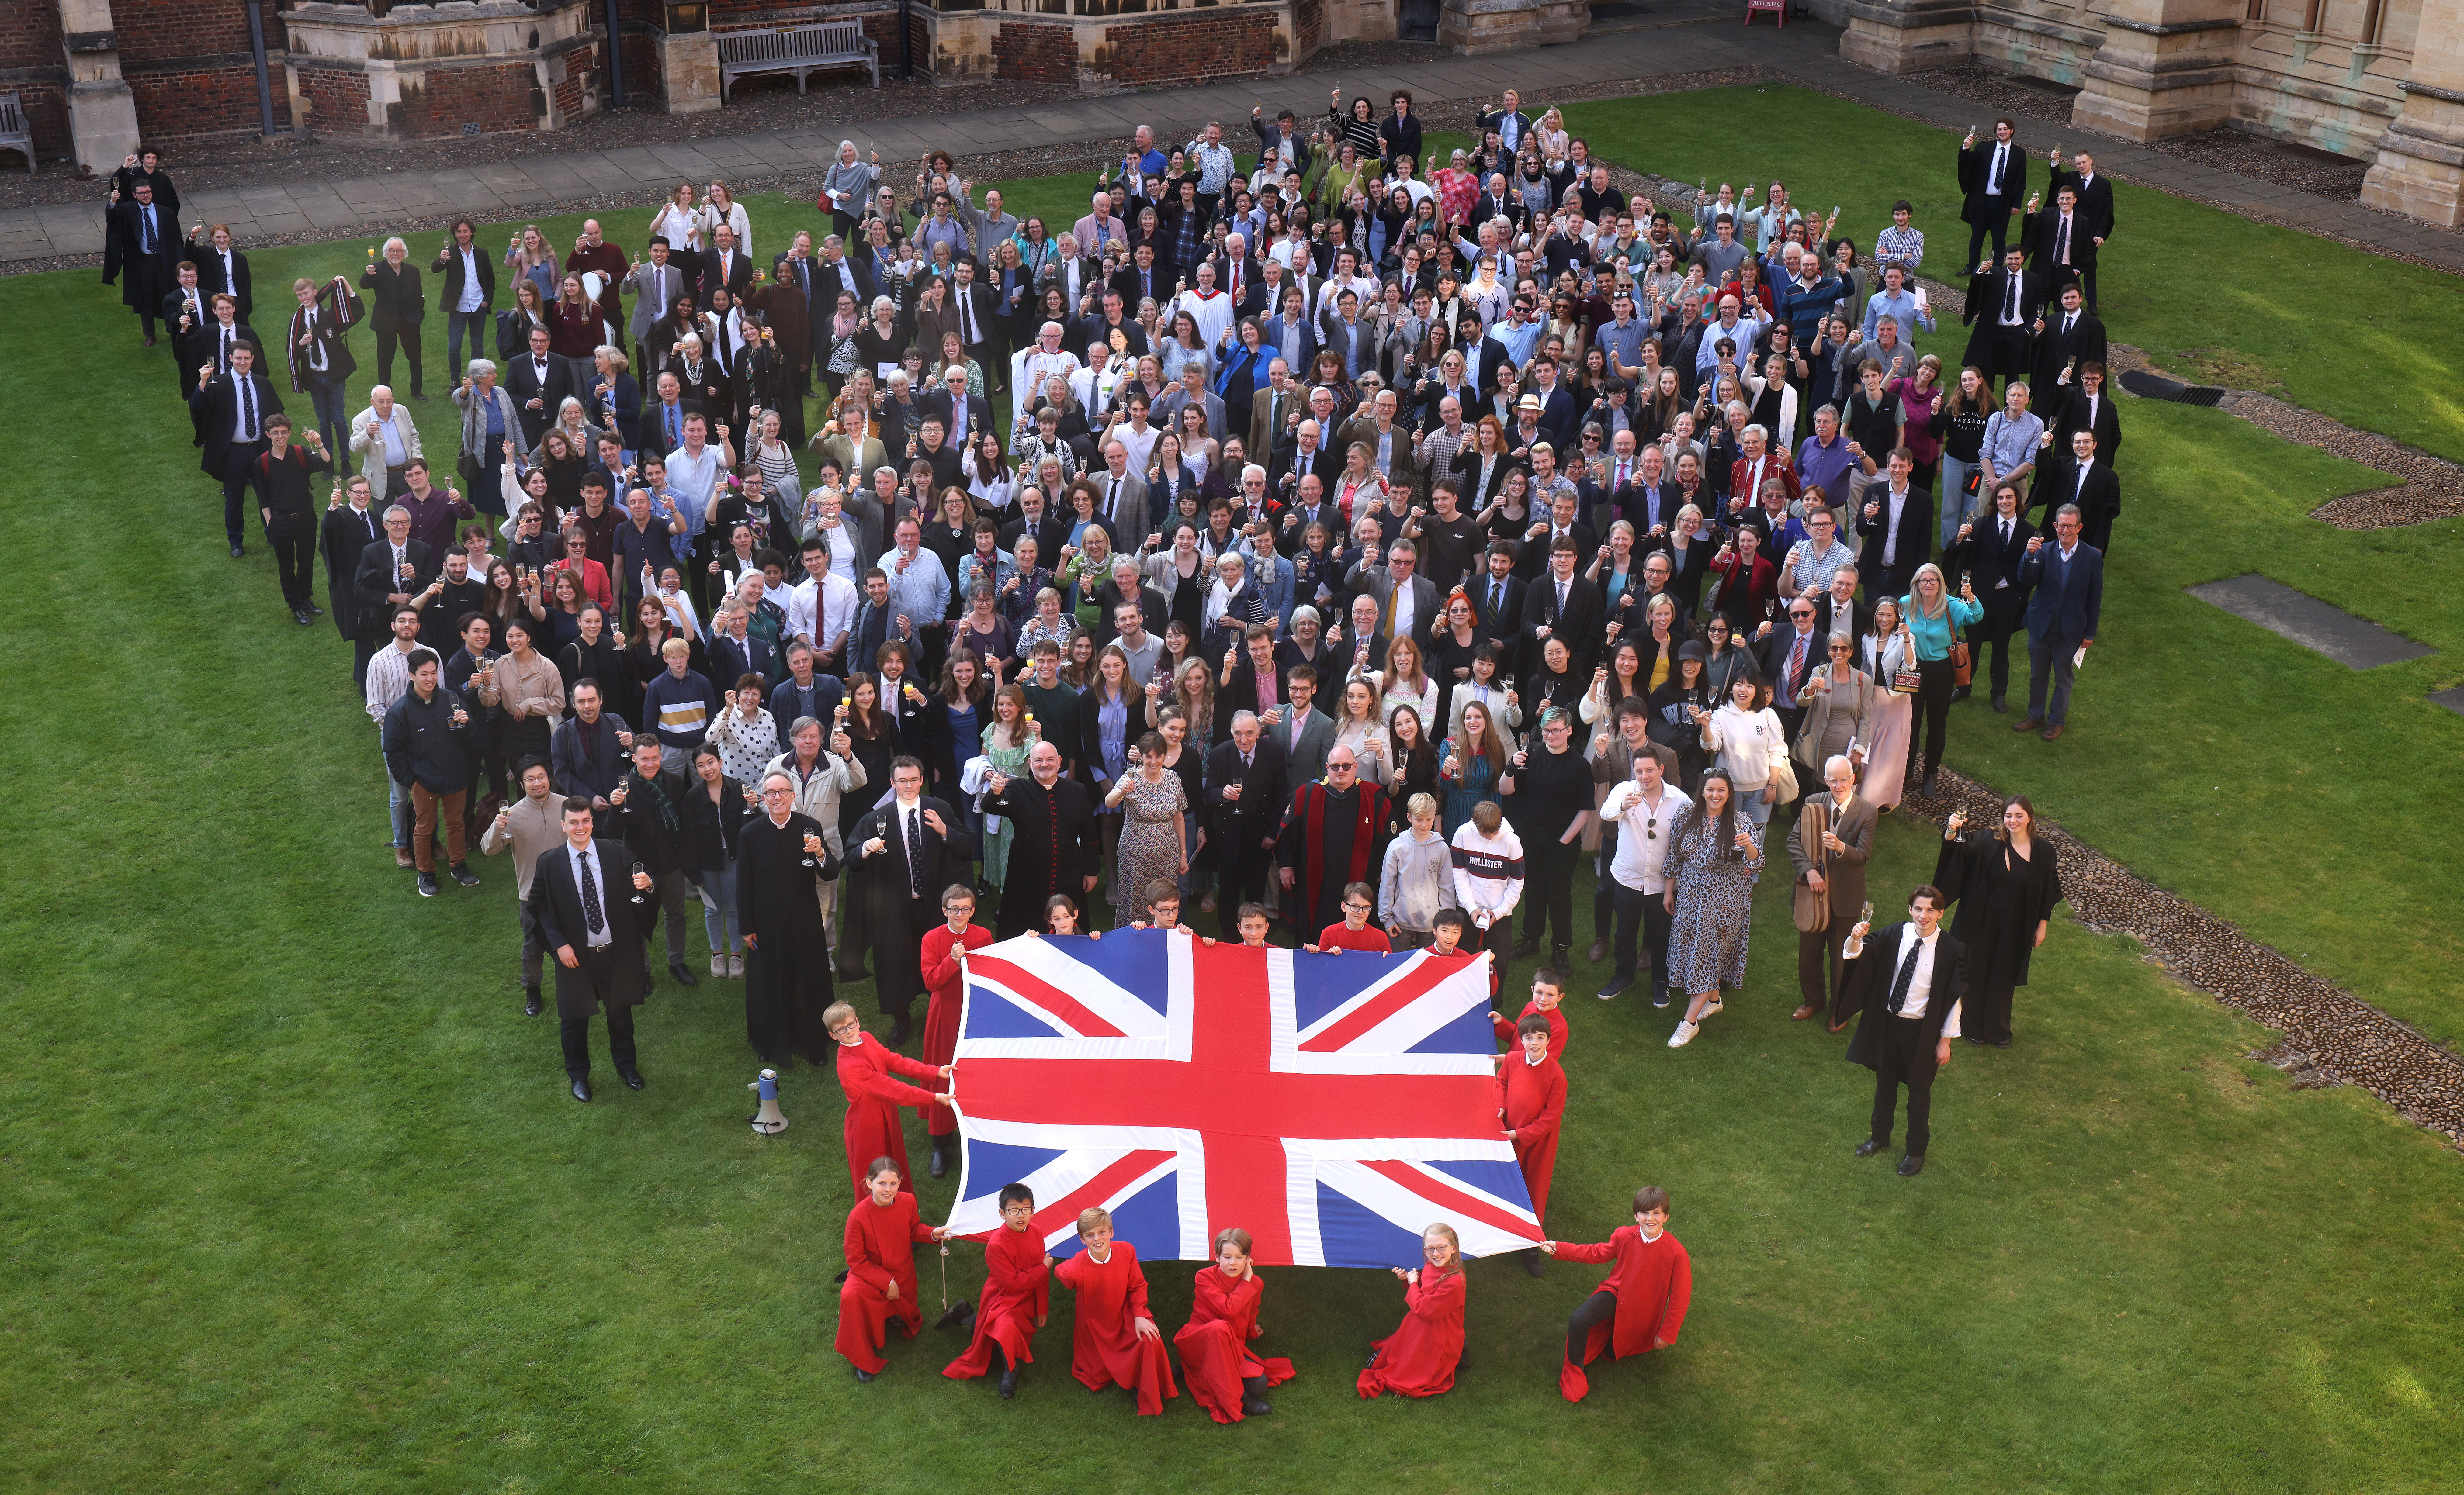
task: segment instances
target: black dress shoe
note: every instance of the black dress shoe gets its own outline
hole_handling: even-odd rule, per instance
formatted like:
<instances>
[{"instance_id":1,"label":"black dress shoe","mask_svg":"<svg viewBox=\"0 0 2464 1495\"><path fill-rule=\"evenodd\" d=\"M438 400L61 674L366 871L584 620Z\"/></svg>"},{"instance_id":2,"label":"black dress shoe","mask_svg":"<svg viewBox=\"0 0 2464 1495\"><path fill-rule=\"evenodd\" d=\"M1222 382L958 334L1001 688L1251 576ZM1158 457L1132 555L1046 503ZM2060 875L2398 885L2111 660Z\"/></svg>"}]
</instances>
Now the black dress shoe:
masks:
<instances>
[{"instance_id":1,"label":"black dress shoe","mask_svg":"<svg viewBox=\"0 0 2464 1495\"><path fill-rule=\"evenodd\" d=\"M947 1164L945 1154L941 1146L936 1141L933 1148L929 1167L929 1176L934 1178L942 1178L947 1173Z\"/></svg>"},{"instance_id":2,"label":"black dress shoe","mask_svg":"<svg viewBox=\"0 0 2464 1495\"><path fill-rule=\"evenodd\" d=\"M698 985L698 978L681 959L671 959L669 968L675 979L684 986L693 987Z\"/></svg>"},{"instance_id":3,"label":"black dress shoe","mask_svg":"<svg viewBox=\"0 0 2464 1495\"><path fill-rule=\"evenodd\" d=\"M1992 1046L1999 1048L2008 1048L2012 1046L2013 1039L2010 1036L2005 1036L1991 1041Z\"/></svg>"},{"instance_id":4,"label":"black dress shoe","mask_svg":"<svg viewBox=\"0 0 2464 1495\"><path fill-rule=\"evenodd\" d=\"M645 1080L636 1068L628 1068L619 1070L620 1079L628 1088L638 1091L645 1088Z\"/></svg>"},{"instance_id":5,"label":"black dress shoe","mask_svg":"<svg viewBox=\"0 0 2464 1495\"><path fill-rule=\"evenodd\" d=\"M1000 1396L1003 1399L1010 1399L1015 1396L1017 1374L1015 1367L1003 1372L999 1380L997 1389Z\"/></svg>"},{"instance_id":6,"label":"black dress shoe","mask_svg":"<svg viewBox=\"0 0 2464 1495\"><path fill-rule=\"evenodd\" d=\"M1272 1414L1272 1405L1264 1400L1254 1397L1244 1397L1242 1409L1244 1417L1259 1417Z\"/></svg>"},{"instance_id":7,"label":"black dress shoe","mask_svg":"<svg viewBox=\"0 0 2464 1495\"><path fill-rule=\"evenodd\" d=\"M296 623L301 626L311 626L314 622L313 616L304 608L294 608L291 613Z\"/></svg>"},{"instance_id":8,"label":"black dress shoe","mask_svg":"<svg viewBox=\"0 0 2464 1495\"><path fill-rule=\"evenodd\" d=\"M1936 780L1933 774L1929 773L1924 777L1919 789L1919 794L1924 797L1932 797L1936 792Z\"/></svg>"},{"instance_id":9,"label":"black dress shoe","mask_svg":"<svg viewBox=\"0 0 2464 1495\"><path fill-rule=\"evenodd\" d=\"M1991 698L1991 707L1995 713L2007 714L2009 708L2007 698L2000 695L1996 695Z\"/></svg>"},{"instance_id":10,"label":"black dress shoe","mask_svg":"<svg viewBox=\"0 0 2464 1495\"><path fill-rule=\"evenodd\" d=\"M525 996L525 1015L529 1017L537 1017L543 1011L543 1005L540 988L535 985L526 985L523 989Z\"/></svg>"},{"instance_id":11,"label":"black dress shoe","mask_svg":"<svg viewBox=\"0 0 2464 1495\"><path fill-rule=\"evenodd\" d=\"M894 1020L890 1033L883 1041L887 1046L892 1049L902 1048L910 1036L903 1018Z\"/></svg>"},{"instance_id":12,"label":"black dress shoe","mask_svg":"<svg viewBox=\"0 0 2464 1495\"><path fill-rule=\"evenodd\" d=\"M1903 1176L1915 1176L1923 1171L1925 1161L1924 1154L1903 1154L1896 1172Z\"/></svg>"},{"instance_id":13,"label":"black dress shoe","mask_svg":"<svg viewBox=\"0 0 2464 1495\"><path fill-rule=\"evenodd\" d=\"M236 542L230 544L230 554L232 559L243 559L245 554L243 544Z\"/></svg>"},{"instance_id":14,"label":"black dress shoe","mask_svg":"<svg viewBox=\"0 0 2464 1495\"><path fill-rule=\"evenodd\" d=\"M1966 1043L1974 1046L1985 1046L1988 1041L1980 1037L1972 1035L1963 1035Z\"/></svg>"},{"instance_id":15,"label":"black dress shoe","mask_svg":"<svg viewBox=\"0 0 2464 1495\"><path fill-rule=\"evenodd\" d=\"M1535 1278L1545 1278L1544 1254L1535 1247L1526 1251L1526 1267L1528 1274Z\"/></svg>"},{"instance_id":16,"label":"black dress shoe","mask_svg":"<svg viewBox=\"0 0 2464 1495\"><path fill-rule=\"evenodd\" d=\"M571 1081L571 1092L576 1101L587 1103L592 1100L592 1093L586 1078L576 1078Z\"/></svg>"},{"instance_id":17,"label":"black dress shoe","mask_svg":"<svg viewBox=\"0 0 2464 1495\"><path fill-rule=\"evenodd\" d=\"M1854 1155L1858 1157L1870 1156L1881 1151L1884 1144L1875 1141L1869 1137L1854 1150Z\"/></svg>"},{"instance_id":18,"label":"black dress shoe","mask_svg":"<svg viewBox=\"0 0 2464 1495\"><path fill-rule=\"evenodd\" d=\"M853 1369L857 1382L869 1384L877 1378L875 1374L868 1372L859 1367Z\"/></svg>"},{"instance_id":19,"label":"black dress shoe","mask_svg":"<svg viewBox=\"0 0 2464 1495\"><path fill-rule=\"evenodd\" d=\"M1956 702L1969 698L1972 693L1972 686L1957 686L1951 693L1950 700Z\"/></svg>"},{"instance_id":20,"label":"black dress shoe","mask_svg":"<svg viewBox=\"0 0 2464 1495\"><path fill-rule=\"evenodd\" d=\"M325 610L312 603L307 605L306 610L313 616L323 616Z\"/></svg>"}]
</instances>

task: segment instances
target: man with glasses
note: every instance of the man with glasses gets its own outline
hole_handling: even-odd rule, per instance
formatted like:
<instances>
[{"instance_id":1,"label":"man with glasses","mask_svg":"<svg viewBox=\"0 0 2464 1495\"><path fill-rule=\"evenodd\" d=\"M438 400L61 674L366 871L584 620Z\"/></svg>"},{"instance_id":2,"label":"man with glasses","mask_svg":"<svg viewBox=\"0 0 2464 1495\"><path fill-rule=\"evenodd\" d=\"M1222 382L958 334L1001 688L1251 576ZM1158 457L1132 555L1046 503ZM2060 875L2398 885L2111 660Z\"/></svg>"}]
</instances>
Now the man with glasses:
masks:
<instances>
[{"instance_id":1,"label":"man with glasses","mask_svg":"<svg viewBox=\"0 0 2464 1495\"><path fill-rule=\"evenodd\" d=\"M1816 608L1814 601L1798 595L1787 603L1788 628L1774 631L1760 642L1757 665L1762 677L1771 683L1771 705L1778 714L1788 741L1793 743L1806 715L1802 694L1808 678L1827 662L1826 644L1816 626Z\"/></svg>"},{"instance_id":2,"label":"man with glasses","mask_svg":"<svg viewBox=\"0 0 2464 1495\"><path fill-rule=\"evenodd\" d=\"M1343 921L1343 890L1353 883L1368 883L1382 866L1391 818L1384 789L1359 781L1355 754L1349 745L1338 745L1328 753L1325 780L1301 783L1293 793L1276 846L1287 925L1299 938Z\"/></svg>"},{"instance_id":3,"label":"man with glasses","mask_svg":"<svg viewBox=\"0 0 2464 1495\"><path fill-rule=\"evenodd\" d=\"M1693 802L1666 779L1673 756L1654 743L1632 754L1630 780L1612 790L1598 810L1604 823L1617 828L1609 879L1616 918L1615 973L1611 983L1597 994L1603 1000L1618 997L1631 985L1638 971L1637 931L1640 931L1644 953L1650 956L1653 1006L1667 1007L1670 1000L1665 959L1672 917L1667 896L1669 886L1666 859L1676 820Z\"/></svg>"}]
</instances>

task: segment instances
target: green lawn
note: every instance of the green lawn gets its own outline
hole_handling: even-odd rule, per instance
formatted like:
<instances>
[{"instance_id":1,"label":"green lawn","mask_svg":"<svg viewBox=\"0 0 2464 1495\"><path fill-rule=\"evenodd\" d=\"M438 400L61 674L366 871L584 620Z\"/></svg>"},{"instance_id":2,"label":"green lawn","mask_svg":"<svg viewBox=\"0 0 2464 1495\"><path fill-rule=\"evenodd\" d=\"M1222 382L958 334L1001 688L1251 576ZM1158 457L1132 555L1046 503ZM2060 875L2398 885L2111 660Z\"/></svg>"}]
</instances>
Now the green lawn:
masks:
<instances>
[{"instance_id":1,"label":"green lawn","mask_svg":"<svg viewBox=\"0 0 2464 1495\"><path fill-rule=\"evenodd\" d=\"M2458 460L2464 453L2464 299L2455 277L2117 181L2117 231L2101 253L2101 312L2113 339L2142 346L2161 364L2203 380L2270 389L2298 404ZM1954 163L1958 135L1802 88L1768 84L1567 105L1568 125L1609 161L1683 181L1786 182L1795 204L1810 211L1842 208L1839 229L1869 251L1895 200L1907 195L1926 239L1925 274L1956 283L1970 231L1960 219ZM2021 137L2035 152L2030 182L2042 186L2045 145L2078 137L2032 121Z\"/></svg>"},{"instance_id":2,"label":"green lawn","mask_svg":"<svg viewBox=\"0 0 2464 1495\"><path fill-rule=\"evenodd\" d=\"M1763 890L1751 986L1683 1052L1662 1046L1674 1014L1575 998L1570 1123L1551 1227L1569 1240L1604 1236L1637 1184L1667 1185L1698 1270L1695 1308L1673 1352L1603 1372L1581 1408L1556 1398L1553 1348L1592 1272L1477 1265L1464 1383L1434 1404L1360 1403L1350 1379L1400 1296L1378 1273L1273 1270L1265 1346L1301 1366L1267 1420L1218 1429L1184 1398L1153 1423L1067 1381L1067 1295L1016 1403L938 1378L952 1337L892 1347L891 1374L860 1389L828 1347L845 1210L834 1086L801 1068L787 1078L787 1134L751 1138L736 984L662 985L642 1024L648 1091L566 1099L549 1022L520 1016L509 868L483 861L484 888L421 901L388 858L376 753L332 629L289 623L261 546L231 562L159 351L143 352L114 296L83 272L0 281L0 317L51 333L19 348L20 380L49 392L45 424L143 434L96 447L28 441L0 541L19 562L0 620L21 641L0 761L14 782L0 1037L20 1058L1 1129L1 1489L464 1490L1050 1487L1251 1489L1315 1479L1355 1489L2439 1491L2453 1484L2463 1215L2454 1154L2357 1090L2299 1093L2246 1058L2264 1032L2164 978L2131 943L2057 921L2010 1052L1960 1049L1937 1094L1938 1143L1921 1180L1851 1159L1871 1089L1834 1039L1792 1022L1793 953L1778 877ZM2418 700L2438 661L2355 677L2177 595L2180 584L2259 567L2453 649L2429 554L2454 527L2343 537L2300 517L2356 475L2216 415L2132 406L2132 494L2110 627L2059 750L1994 736L2005 719L1964 707L1952 757L2130 862L2408 1015L2436 1019L2454 949L2421 892L2453 870L2395 780L2454 743ZM63 566L96 500L141 544L139 565ZM262 285L359 261L356 242L257 254ZM1874 876L1883 890L1930 875L1930 840L1893 825ZM1167 1329L1187 1310L1191 1264L1150 1272ZM2223 728L2194 771L2179 730L2139 699ZM759 250L812 210L756 202ZM2282 895L2333 868L2344 881L2314 909ZM1013 203L1074 197L1080 182L1023 185ZM962 1249L951 1288L971 1292L981 1267ZM109 497L87 498L108 450ZM448 406L411 407L434 434Z\"/></svg>"}]
</instances>

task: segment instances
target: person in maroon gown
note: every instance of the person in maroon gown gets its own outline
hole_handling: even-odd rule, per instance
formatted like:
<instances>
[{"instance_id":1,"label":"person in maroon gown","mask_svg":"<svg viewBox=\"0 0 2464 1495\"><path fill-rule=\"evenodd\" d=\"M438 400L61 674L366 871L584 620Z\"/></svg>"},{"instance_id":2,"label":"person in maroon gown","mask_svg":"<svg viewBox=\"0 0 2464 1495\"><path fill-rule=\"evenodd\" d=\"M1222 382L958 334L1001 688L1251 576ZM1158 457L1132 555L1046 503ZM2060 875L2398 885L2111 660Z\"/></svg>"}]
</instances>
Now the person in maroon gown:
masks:
<instances>
[{"instance_id":1,"label":"person in maroon gown","mask_svg":"<svg viewBox=\"0 0 2464 1495\"><path fill-rule=\"evenodd\" d=\"M847 1273L841 1289L841 1314L834 1348L852 1363L858 1382L871 1382L887 1366L882 1354L891 1319L899 1321L904 1338L915 1338L922 1324L918 1277L913 1248L916 1242L934 1241L942 1233L920 1222L914 1196L904 1188L904 1174L890 1157L872 1159L863 1188L847 1222L844 1238Z\"/></svg>"},{"instance_id":2,"label":"person in maroon gown","mask_svg":"<svg viewBox=\"0 0 2464 1495\"><path fill-rule=\"evenodd\" d=\"M851 1006L836 1001L824 1011L824 1025L837 1046L837 1074L847 1100L842 1132L855 1193L865 1193L873 1159L887 1156L904 1180L908 1175L907 1153L898 1112L901 1106L941 1109L951 1097L947 1091L936 1093L900 1083L894 1076L949 1082L955 1073L951 1065L936 1066L900 1055L865 1031Z\"/></svg>"},{"instance_id":3,"label":"person in maroon gown","mask_svg":"<svg viewBox=\"0 0 2464 1495\"><path fill-rule=\"evenodd\" d=\"M1539 1249L1574 1263L1616 1263L1616 1269L1571 1316L1560 1377L1561 1393L1568 1401L1579 1401L1588 1394L1589 1382L1583 1367L1606 1350L1613 1359L1667 1348L1676 1343L1691 1292L1690 1257L1666 1226L1669 1216L1668 1195L1659 1186L1645 1186L1633 1198L1635 1225L1619 1227L1606 1242L1592 1244L1548 1242Z\"/></svg>"},{"instance_id":4,"label":"person in maroon gown","mask_svg":"<svg viewBox=\"0 0 2464 1495\"><path fill-rule=\"evenodd\" d=\"M1565 988L1565 977L1551 968L1543 967L1533 974L1530 1000L1512 1022L1494 1010L1488 1014L1498 1040L1518 1046L1520 1042L1516 1024L1522 1017L1539 1015L1550 1025L1551 1033L1547 1057L1561 1064L1570 1034L1568 1022L1561 1008Z\"/></svg>"},{"instance_id":5,"label":"person in maroon gown","mask_svg":"<svg viewBox=\"0 0 2464 1495\"><path fill-rule=\"evenodd\" d=\"M1133 1245L1113 1240L1110 1212L1095 1206L1081 1212L1077 1231L1086 1249L1054 1266L1054 1276L1074 1293L1073 1374L1092 1391L1117 1384L1133 1394L1138 1416L1160 1416L1164 1399L1177 1396L1164 1341L1148 1307L1147 1286Z\"/></svg>"},{"instance_id":6,"label":"person in maroon gown","mask_svg":"<svg viewBox=\"0 0 2464 1495\"><path fill-rule=\"evenodd\" d=\"M1515 1024L1520 1050L1503 1057L1499 1071L1500 1119L1525 1181L1535 1220L1545 1230L1545 1216L1567 1094L1567 1084L1563 1069L1549 1054L1551 1028L1545 1015L1526 1014ZM1538 1247L1527 1254L1527 1270L1534 1277L1545 1275Z\"/></svg>"},{"instance_id":7,"label":"person in maroon gown","mask_svg":"<svg viewBox=\"0 0 2464 1495\"><path fill-rule=\"evenodd\" d=\"M1264 1395L1268 1388L1292 1378L1295 1373L1288 1358L1263 1358L1251 1352L1247 1345L1263 1332L1257 1323L1264 1289L1251 1260L1252 1237L1244 1228L1227 1227L1214 1237L1215 1261L1197 1272L1190 1321L1174 1336L1184 1378L1192 1395L1219 1424L1234 1422L1273 1411Z\"/></svg>"},{"instance_id":8,"label":"person in maroon gown","mask_svg":"<svg viewBox=\"0 0 2464 1495\"><path fill-rule=\"evenodd\" d=\"M946 922L922 935L919 959L921 975L930 995L923 1031L922 1057L924 1064L936 1067L953 1064L963 1008L962 953L993 943L993 932L971 924L976 903L973 891L963 884L952 884L942 894L941 905ZM933 1150L931 1177L942 1177L958 1142L955 1110L937 1104L925 1112Z\"/></svg>"},{"instance_id":9,"label":"person in maroon gown","mask_svg":"<svg viewBox=\"0 0 2464 1495\"><path fill-rule=\"evenodd\" d=\"M999 1370L999 1394L1004 1400L1014 1396L1019 1368L1032 1362L1031 1336L1049 1320L1049 1284L1039 1234L1033 1228L1034 1196L1024 1184L1013 1182L1002 1187L999 1199L1002 1227L958 1238L983 1242L988 1281L974 1309L973 1337L967 1351L946 1367L942 1374L953 1379L973 1378Z\"/></svg>"},{"instance_id":10,"label":"person in maroon gown","mask_svg":"<svg viewBox=\"0 0 2464 1495\"><path fill-rule=\"evenodd\" d=\"M1392 1268L1406 1286L1406 1316L1394 1333L1373 1344L1372 1354L1356 1384L1360 1397L1373 1399L1388 1392L1412 1396L1436 1396L1451 1390L1463 1348L1467 1281L1462 1265L1459 1239L1453 1227L1441 1221L1422 1232L1424 1265L1417 1269Z\"/></svg>"}]
</instances>

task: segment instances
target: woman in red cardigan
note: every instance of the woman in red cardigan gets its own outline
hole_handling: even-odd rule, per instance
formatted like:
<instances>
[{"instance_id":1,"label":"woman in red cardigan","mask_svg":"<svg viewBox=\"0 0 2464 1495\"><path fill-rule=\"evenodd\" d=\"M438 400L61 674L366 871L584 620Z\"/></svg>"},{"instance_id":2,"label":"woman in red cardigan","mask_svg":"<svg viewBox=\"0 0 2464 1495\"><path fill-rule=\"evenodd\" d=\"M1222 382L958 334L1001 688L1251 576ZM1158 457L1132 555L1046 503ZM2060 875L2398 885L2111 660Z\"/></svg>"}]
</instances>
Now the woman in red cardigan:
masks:
<instances>
[{"instance_id":1,"label":"woman in red cardigan","mask_svg":"<svg viewBox=\"0 0 2464 1495\"><path fill-rule=\"evenodd\" d=\"M1425 1266L1414 1270L1391 1269L1406 1286L1406 1316L1393 1334L1375 1343L1368 1366L1357 1377L1357 1393L1364 1398L1375 1398L1388 1391L1410 1396L1435 1396L1451 1390L1463 1347L1466 1283L1456 1231L1445 1223L1429 1225L1422 1236Z\"/></svg>"},{"instance_id":2,"label":"woman in red cardigan","mask_svg":"<svg viewBox=\"0 0 2464 1495\"><path fill-rule=\"evenodd\" d=\"M1635 1225L1617 1228L1608 1242L1592 1245L1545 1242L1540 1250L1577 1263L1617 1263L1616 1269L1571 1316L1560 1380L1562 1394L1568 1401L1580 1401L1590 1389L1583 1367L1606 1349L1614 1359L1667 1348L1675 1343L1691 1296L1690 1260L1683 1246L1665 1228L1669 1215L1668 1195L1659 1186L1645 1186L1634 1198Z\"/></svg>"},{"instance_id":3,"label":"woman in red cardigan","mask_svg":"<svg viewBox=\"0 0 2464 1495\"><path fill-rule=\"evenodd\" d=\"M963 1007L961 955L994 942L993 932L971 924L976 900L972 891L962 884L953 884L941 896L945 924L930 930L922 937L918 965L930 998L923 1032L922 1063L936 1069L953 1063ZM944 1176L950 1154L956 1151L957 1123L955 1113L948 1106L934 1106L925 1110L932 1146L931 1177Z\"/></svg>"}]
</instances>

